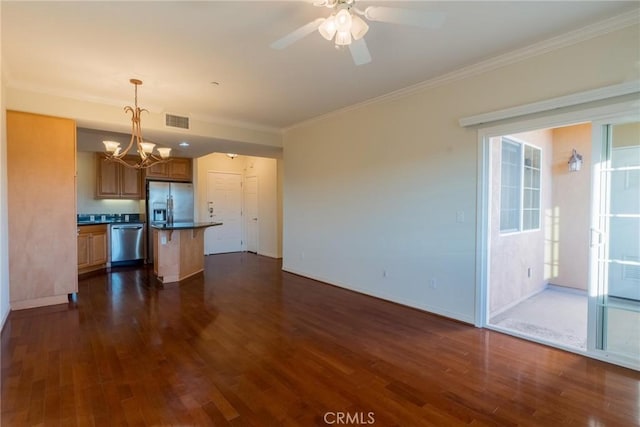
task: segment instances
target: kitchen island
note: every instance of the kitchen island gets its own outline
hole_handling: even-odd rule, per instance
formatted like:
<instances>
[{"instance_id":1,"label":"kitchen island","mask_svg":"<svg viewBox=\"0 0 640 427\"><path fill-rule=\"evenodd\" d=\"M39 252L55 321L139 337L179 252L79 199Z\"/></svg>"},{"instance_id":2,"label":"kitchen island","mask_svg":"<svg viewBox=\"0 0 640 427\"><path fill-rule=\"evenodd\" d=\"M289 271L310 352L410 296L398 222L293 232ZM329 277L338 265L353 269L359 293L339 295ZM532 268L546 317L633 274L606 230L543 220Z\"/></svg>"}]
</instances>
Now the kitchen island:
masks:
<instances>
[{"instance_id":1,"label":"kitchen island","mask_svg":"<svg viewBox=\"0 0 640 427\"><path fill-rule=\"evenodd\" d=\"M180 223L168 224L164 223L152 223L153 235L154 272L158 279L163 283L177 282L204 271L204 230L209 227L223 225L219 222L193 223Z\"/></svg>"}]
</instances>

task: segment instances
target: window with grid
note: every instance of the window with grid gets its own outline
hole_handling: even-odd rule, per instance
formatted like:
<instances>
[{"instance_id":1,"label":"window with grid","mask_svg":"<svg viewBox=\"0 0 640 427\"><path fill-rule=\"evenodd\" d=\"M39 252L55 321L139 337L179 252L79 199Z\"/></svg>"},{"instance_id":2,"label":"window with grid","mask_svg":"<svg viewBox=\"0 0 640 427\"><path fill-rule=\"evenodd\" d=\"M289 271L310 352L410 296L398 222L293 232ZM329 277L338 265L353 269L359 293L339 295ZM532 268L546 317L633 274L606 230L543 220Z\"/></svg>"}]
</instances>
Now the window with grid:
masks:
<instances>
[{"instance_id":1,"label":"window with grid","mask_svg":"<svg viewBox=\"0 0 640 427\"><path fill-rule=\"evenodd\" d=\"M503 137L501 143L501 170L500 229L501 233L509 233L540 229L540 188L541 178L540 174L541 162L541 150L528 144L519 142Z\"/></svg>"}]
</instances>

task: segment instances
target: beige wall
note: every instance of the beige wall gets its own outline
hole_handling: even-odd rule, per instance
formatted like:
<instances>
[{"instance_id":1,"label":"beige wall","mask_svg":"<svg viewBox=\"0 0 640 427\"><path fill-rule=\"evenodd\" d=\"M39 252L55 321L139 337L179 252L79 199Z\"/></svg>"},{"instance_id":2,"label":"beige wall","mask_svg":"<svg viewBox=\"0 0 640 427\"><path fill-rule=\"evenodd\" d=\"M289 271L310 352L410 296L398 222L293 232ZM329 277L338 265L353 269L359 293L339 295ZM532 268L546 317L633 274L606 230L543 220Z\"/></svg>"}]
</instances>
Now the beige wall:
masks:
<instances>
[{"instance_id":1,"label":"beige wall","mask_svg":"<svg viewBox=\"0 0 640 427\"><path fill-rule=\"evenodd\" d=\"M590 210L591 180L590 172L591 154L591 123L553 129L553 207L547 217L553 226L548 230L549 250L546 266L550 283L557 285L586 290L588 285ZM574 148L583 156L583 168L577 172L568 172L568 161Z\"/></svg>"},{"instance_id":2,"label":"beige wall","mask_svg":"<svg viewBox=\"0 0 640 427\"><path fill-rule=\"evenodd\" d=\"M545 218L552 205L552 130L540 130L512 135L509 136L517 141L527 143L541 149L541 226L539 230L505 234L500 234L501 138L491 138L491 185L492 191L491 200L490 271L489 279L490 315L494 315L520 301L544 289L548 282L544 267L545 260Z\"/></svg>"},{"instance_id":3,"label":"beige wall","mask_svg":"<svg viewBox=\"0 0 640 427\"><path fill-rule=\"evenodd\" d=\"M77 213L81 214L140 213L144 213L145 205L143 200L125 200L95 199L96 175L95 156L96 152L77 152L77 169L78 173L77 190Z\"/></svg>"},{"instance_id":4,"label":"beige wall","mask_svg":"<svg viewBox=\"0 0 640 427\"><path fill-rule=\"evenodd\" d=\"M334 284L469 322L475 320L476 284L477 131L473 128L462 128L457 124L460 118L610 85L640 77L637 65L640 60L640 30L635 25L498 68L394 98L372 103L286 130L284 141L284 269Z\"/></svg>"},{"instance_id":5,"label":"beige wall","mask_svg":"<svg viewBox=\"0 0 640 427\"><path fill-rule=\"evenodd\" d=\"M275 159L245 156L239 156L232 160L226 154L214 153L194 160L196 182L194 181L196 206L196 219L200 221L206 221L208 217L207 210L207 172L220 172L237 173L241 175L243 180L250 176L256 176L258 183L258 211L259 215L258 240L258 254L278 258L282 257L281 234L281 217L280 204L281 184L278 178L279 161Z\"/></svg>"},{"instance_id":6,"label":"beige wall","mask_svg":"<svg viewBox=\"0 0 640 427\"><path fill-rule=\"evenodd\" d=\"M6 136L6 119L4 75L0 76L0 331L10 311L10 306L8 260L8 222L7 191ZM0 17L1 19L2 4L0 1ZM2 56L0 53L0 70L2 64L1 60Z\"/></svg>"}]
</instances>

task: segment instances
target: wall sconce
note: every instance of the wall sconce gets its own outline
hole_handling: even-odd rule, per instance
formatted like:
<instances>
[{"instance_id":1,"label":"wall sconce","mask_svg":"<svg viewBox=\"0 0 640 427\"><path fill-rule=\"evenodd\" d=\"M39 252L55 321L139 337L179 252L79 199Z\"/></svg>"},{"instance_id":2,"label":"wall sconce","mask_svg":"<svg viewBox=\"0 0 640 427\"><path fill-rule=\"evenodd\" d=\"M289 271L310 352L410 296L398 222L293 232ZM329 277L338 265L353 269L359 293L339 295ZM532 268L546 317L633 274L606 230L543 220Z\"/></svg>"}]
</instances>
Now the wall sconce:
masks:
<instances>
[{"instance_id":1,"label":"wall sconce","mask_svg":"<svg viewBox=\"0 0 640 427\"><path fill-rule=\"evenodd\" d=\"M233 159L237 157L239 155L235 153L226 153L227 156L231 159Z\"/></svg>"},{"instance_id":2,"label":"wall sconce","mask_svg":"<svg viewBox=\"0 0 640 427\"><path fill-rule=\"evenodd\" d=\"M569 170L569 172L573 172L578 171L581 169L583 156L577 153L578 152L574 149L573 148L572 154L568 162Z\"/></svg>"}]
</instances>

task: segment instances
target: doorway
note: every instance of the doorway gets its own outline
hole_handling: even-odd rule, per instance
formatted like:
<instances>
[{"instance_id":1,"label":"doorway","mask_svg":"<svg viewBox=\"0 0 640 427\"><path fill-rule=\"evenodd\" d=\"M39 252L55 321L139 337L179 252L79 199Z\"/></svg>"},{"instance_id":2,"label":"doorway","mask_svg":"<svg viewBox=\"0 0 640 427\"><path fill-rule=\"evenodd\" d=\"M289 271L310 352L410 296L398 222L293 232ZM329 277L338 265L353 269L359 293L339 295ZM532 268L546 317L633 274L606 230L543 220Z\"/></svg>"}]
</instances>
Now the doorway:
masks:
<instances>
[{"instance_id":1,"label":"doorway","mask_svg":"<svg viewBox=\"0 0 640 427\"><path fill-rule=\"evenodd\" d=\"M591 159L591 123L583 123L562 127L533 130L490 138L491 193L489 303L489 325L521 335L548 341L586 351L587 337L587 325L589 253L588 239L590 198L590 168L569 172L567 161L575 149L585 159Z\"/></svg>"},{"instance_id":2,"label":"doorway","mask_svg":"<svg viewBox=\"0 0 640 427\"><path fill-rule=\"evenodd\" d=\"M635 155L640 139L640 120L636 109L628 104L614 104L606 106L488 127L479 130L478 289L476 324L542 343L640 370L640 302L635 293L640 291L640 159ZM569 186L561 197L553 193L559 182L557 176L547 185L542 177L539 187L541 194L551 195L551 203L546 205L544 196L537 202L529 197L537 190L530 180L520 191L515 203L497 204L492 201L495 194L510 194L492 177L509 178L502 175L502 166L491 162L493 149L508 157L510 147L513 157L522 160L520 179L524 180L526 166L536 163L535 154L526 155L527 146L540 147L539 143L529 143L521 134L537 129L570 128L582 124L591 126L589 141L592 149L585 152L582 174L568 172L569 153L564 153L565 159L552 164L551 168L563 166ZM576 341L559 340L557 336L533 334L525 327L497 325L508 311L526 303L535 316L551 325L570 326L571 316L579 317L584 333ZM503 237L529 239L536 233L543 236L544 256L541 262L515 256L508 244L501 257L493 252L499 244L493 238L496 230L505 232ZM500 273L500 263L514 269L531 285L515 299L510 280L502 282L512 303L503 305L497 313L492 283ZM566 259L579 259L580 282L586 285L585 289L556 288L557 282L567 271ZM519 209L518 228L510 237L508 226L513 226L513 221L500 224L500 215L506 215L515 208ZM539 207L540 227L524 227L527 210ZM561 225L575 225L580 222L578 236L572 240L562 239ZM582 214L579 219L567 209L574 203L574 196L589 202L581 205ZM572 310L556 304L560 297L577 303ZM576 176L586 177L587 189L573 181ZM540 164L553 151L541 149ZM635 143L618 141L617 135L626 135L627 140ZM507 148L502 147L503 137L507 138ZM560 319L558 314L571 314ZM626 159L623 165L617 159ZM636 198L629 196L631 190Z\"/></svg>"},{"instance_id":3,"label":"doorway","mask_svg":"<svg viewBox=\"0 0 640 427\"><path fill-rule=\"evenodd\" d=\"M222 222L221 226L205 228L205 255L242 251L242 174L214 172L209 171L207 175L207 199L208 221Z\"/></svg>"}]
</instances>

